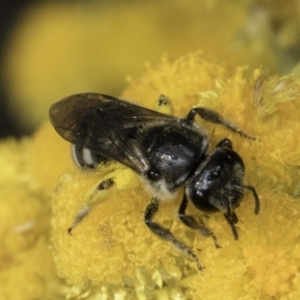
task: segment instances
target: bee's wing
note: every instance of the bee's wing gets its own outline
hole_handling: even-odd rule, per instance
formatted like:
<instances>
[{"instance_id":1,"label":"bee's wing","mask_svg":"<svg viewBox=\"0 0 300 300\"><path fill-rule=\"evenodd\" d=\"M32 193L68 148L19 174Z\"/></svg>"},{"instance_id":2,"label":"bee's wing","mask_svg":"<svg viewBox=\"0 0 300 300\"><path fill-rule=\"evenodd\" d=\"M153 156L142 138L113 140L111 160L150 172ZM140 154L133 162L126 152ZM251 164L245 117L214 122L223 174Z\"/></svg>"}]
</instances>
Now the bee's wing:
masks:
<instances>
[{"instance_id":1,"label":"bee's wing","mask_svg":"<svg viewBox=\"0 0 300 300\"><path fill-rule=\"evenodd\" d=\"M52 105L50 109L50 120L55 129L63 138L72 143L91 150L123 164L131 168L139 174L143 174L148 167L148 162L144 159L137 146L136 141L132 136L141 126L151 122L177 120L177 118L144 108L113 97L95 93L88 93L86 94L79 94L68 97Z\"/></svg>"}]
</instances>

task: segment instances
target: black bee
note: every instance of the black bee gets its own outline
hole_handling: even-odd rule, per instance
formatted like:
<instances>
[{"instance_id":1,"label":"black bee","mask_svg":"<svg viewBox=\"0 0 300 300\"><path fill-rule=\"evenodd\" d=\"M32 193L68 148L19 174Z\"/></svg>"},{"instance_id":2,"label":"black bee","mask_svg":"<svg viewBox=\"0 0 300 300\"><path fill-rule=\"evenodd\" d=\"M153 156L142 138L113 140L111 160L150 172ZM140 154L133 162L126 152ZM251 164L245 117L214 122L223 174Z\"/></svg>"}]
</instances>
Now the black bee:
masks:
<instances>
[{"instance_id":1,"label":"black bee","mask_svg":"<svg viewBox=\"0 0 300 300\"><path fill-rule=\"evenodd\" d=\"M154 222L153 219L158 210L160 199L175 199L179 188L184 187L184 195L178 210L178 216L184 224L206 236L212 236L216 247L220 247L214 234L202 224L198 224L193 218L185 214L189 199L201 211L209 213L222 211L237 241L238 235L235 224L239 221L234 211L239 206L246 188L252 192L255 202L255 214L259 213L259 198L254 188L244 184L244 165L241 157L233 150L231 141L226 138L220 141L211 152L207 153L209 144L207 136L203 128L193 121L196 115L215 124L220 124L248 139L255 140L249 136L215 111L200 107L191 109L186 118L180 118L155 111L106 95L94 93L87 93L70 96L52 105L50 109L50 120L57 132L66 140L72 143L72 151L74 160L79 167L92 169L116 161L130 168L146 180L153 194L150 204L146 208L144 218L145 223L151 231L163 239L168 241L195 260L199 269L203 268L194 253L174 236L169 230ZM78 212L73 224L69 229L69 233L90 212L91 206L86 205ZM97 190L105 190L114 185L114 179L109 179L101 182ZM169 99L162 95L159 99L159 106L169 105Z\"/></svg>"}]
</instances>

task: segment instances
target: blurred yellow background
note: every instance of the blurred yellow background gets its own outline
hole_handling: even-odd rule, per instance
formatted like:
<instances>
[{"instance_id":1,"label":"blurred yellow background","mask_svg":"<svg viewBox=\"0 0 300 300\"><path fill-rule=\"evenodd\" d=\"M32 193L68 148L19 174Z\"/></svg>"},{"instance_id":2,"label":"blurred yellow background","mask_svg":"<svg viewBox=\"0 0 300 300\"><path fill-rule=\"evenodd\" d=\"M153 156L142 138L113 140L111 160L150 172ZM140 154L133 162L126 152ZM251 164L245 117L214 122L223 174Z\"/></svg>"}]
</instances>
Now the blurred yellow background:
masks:
<instances>
[{"instance_id":1,"label":"blurred yellow background","mask_svg":"<svg viewBox=\"0 0 300 300\"><path fill-rule=\"evenodd\" d=\"M76 1L44 2L28 6L20 15L5 46L2 62L3 83L7 97L10 116L25 133L32 132L42 120L47 119L49 105L68 95L81 92L99 92L118 96L126 85L126 76L136 77L143 73L145 62L157 62L162 54L167 52L170 58L201 49L220 58L232 66L243 66L250 71L260 67L268 69L272 73L282 73L289 72L297 62L297 54L291 56L290 49L299 49L299 3L295 1L269 1L232 0L224 1L218 0L164 1Z\"/></svg>"}]
</instances>

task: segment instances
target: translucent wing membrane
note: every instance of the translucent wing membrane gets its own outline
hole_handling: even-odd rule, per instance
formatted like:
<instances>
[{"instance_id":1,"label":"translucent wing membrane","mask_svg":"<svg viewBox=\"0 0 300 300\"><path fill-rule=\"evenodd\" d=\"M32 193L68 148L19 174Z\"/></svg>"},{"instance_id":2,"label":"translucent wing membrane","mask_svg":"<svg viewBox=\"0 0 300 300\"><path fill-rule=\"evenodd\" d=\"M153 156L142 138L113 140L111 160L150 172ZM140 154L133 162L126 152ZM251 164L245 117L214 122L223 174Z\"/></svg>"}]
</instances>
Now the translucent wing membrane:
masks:
<instances>
[{"instance_id":1,"label":"translucent wing membrane","mask_svg":"<svg viewBox=\"0 0 300 300\"><path fill-rule=\"evenodd\" d=\"M117 161L129 167L138 173L143 174L148 167L136 146L136 135L140 127L152 122L163 121L177 120L177 118L129 103L110 96L94 93L88 93L86 94L79 94L68 97L52 105L50 109L50 121L58 133L66 140L74 144L90 149L95 152Z\"/></svg>"}]
</instances>

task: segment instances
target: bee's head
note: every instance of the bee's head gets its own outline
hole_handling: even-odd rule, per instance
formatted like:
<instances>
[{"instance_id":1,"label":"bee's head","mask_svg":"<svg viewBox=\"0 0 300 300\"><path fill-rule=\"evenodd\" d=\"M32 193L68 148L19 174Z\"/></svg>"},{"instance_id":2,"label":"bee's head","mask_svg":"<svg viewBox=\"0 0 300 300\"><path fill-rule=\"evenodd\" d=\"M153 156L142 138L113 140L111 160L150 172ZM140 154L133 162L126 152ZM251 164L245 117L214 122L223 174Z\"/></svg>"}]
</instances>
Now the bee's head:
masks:
<instances>
[{"instance_id":1,"label":"bee's head","mask_svg":"<svg viewBox=\"0 0 300 300\"><path fill-rule=\"evenodd\" d=\"M243 196L244 165L241 158L237 153L230 149L224 148L216 148L211 154L207 155L206 159L201 163L195 173L188 182L186 186L186 193L190 199L199 210L206 212L223 211L225 214L228 210L228 208L233 209L238 206Z\"/></svg>"}]
</instances>

